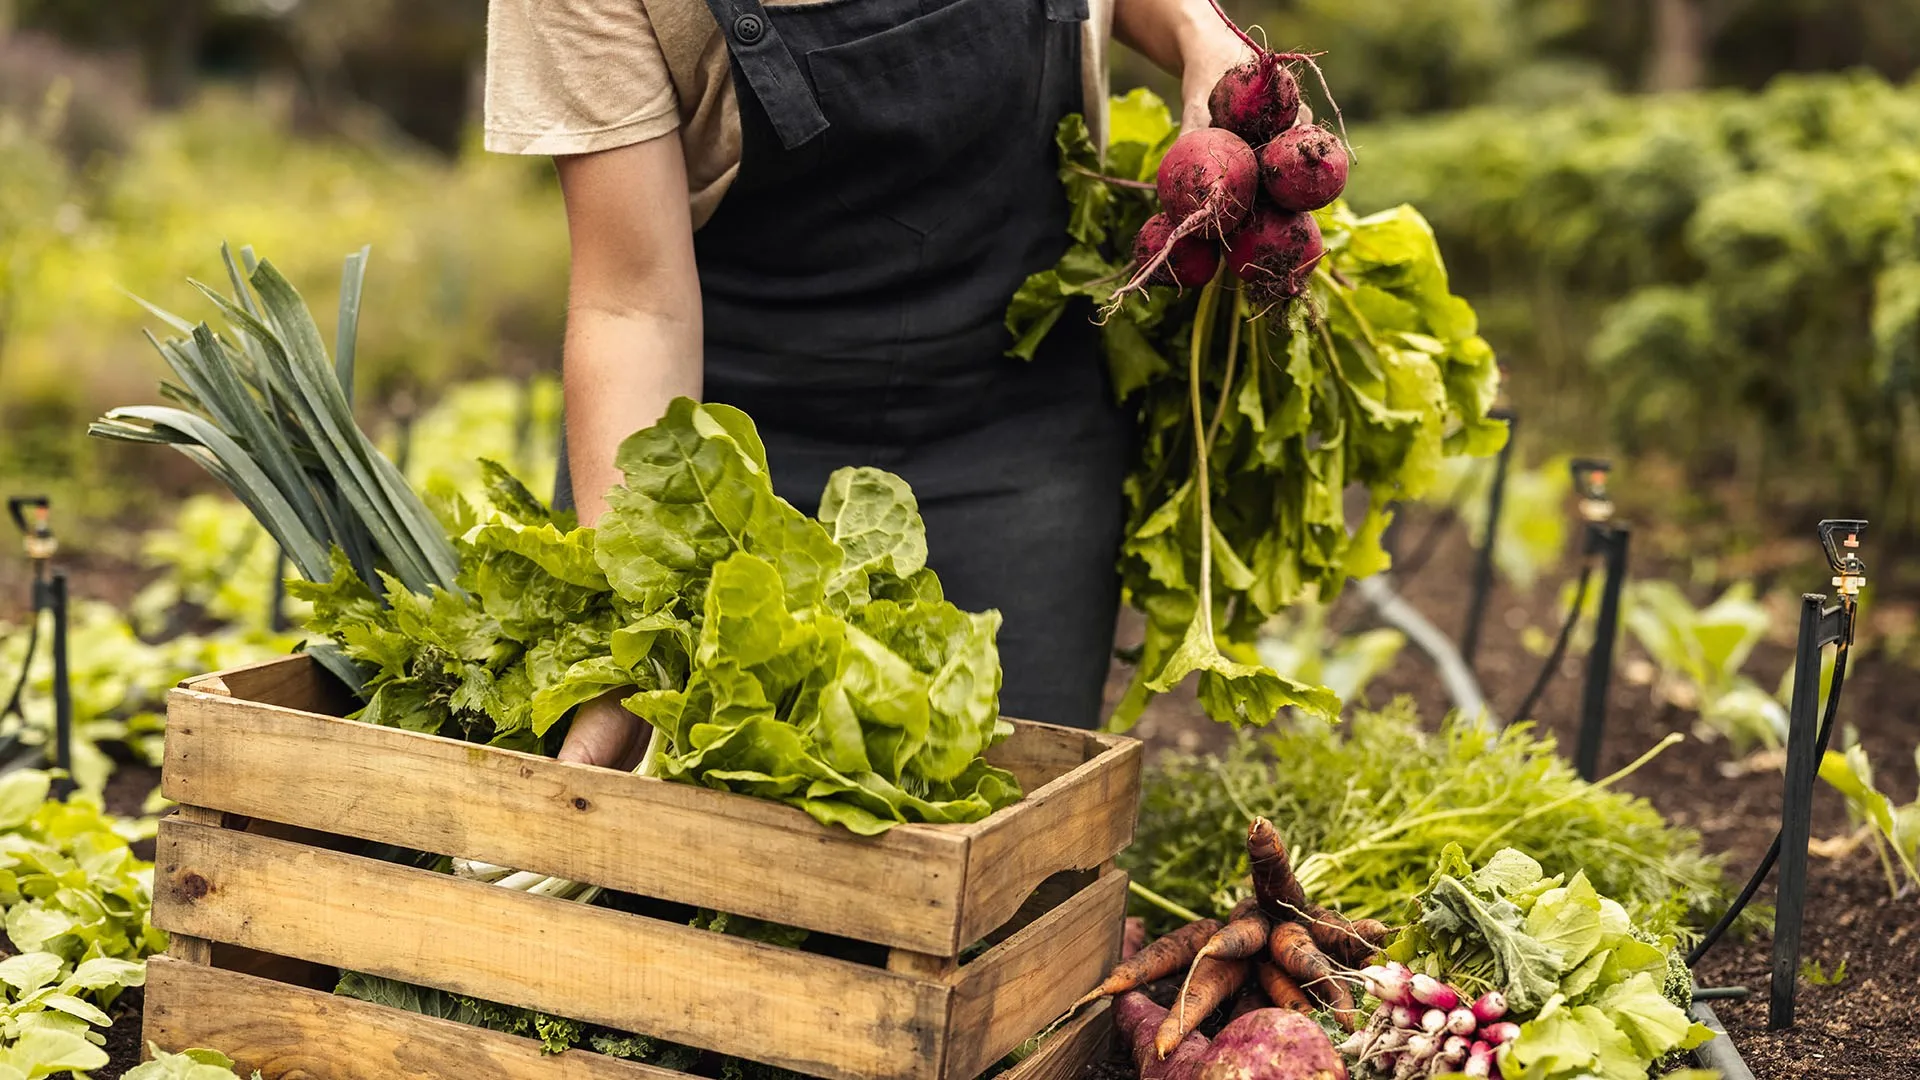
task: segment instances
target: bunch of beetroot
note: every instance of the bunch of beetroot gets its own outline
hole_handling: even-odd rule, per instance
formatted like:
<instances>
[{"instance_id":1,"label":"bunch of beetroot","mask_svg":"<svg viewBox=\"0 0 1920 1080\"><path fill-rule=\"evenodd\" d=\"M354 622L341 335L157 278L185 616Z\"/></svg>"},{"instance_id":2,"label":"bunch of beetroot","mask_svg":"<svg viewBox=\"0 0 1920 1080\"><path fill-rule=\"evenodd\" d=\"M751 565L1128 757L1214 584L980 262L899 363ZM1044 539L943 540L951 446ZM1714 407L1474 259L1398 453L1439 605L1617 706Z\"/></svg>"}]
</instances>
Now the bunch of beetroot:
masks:
<instances>
[{"instance_id":1,"label":"bunch of beetroot","mask_svg":"<svg viewBox=\"0 0 1920 1080\"><path fill-rule=\"evenodd\" d=\"M1271 52L1226 20L1255 55L1223 74L1209 96L1210 127L1185 131L1170 147L1158 170L1155 187L1162 211L1147 221L1135 238L1136 273L1115 295L1115 300L1153 284L1183 287L1205 284L1214 277L1222 258L1256 306L1264 307L1297 295L1324 251L1320 231L1310 212L1330 204L1345 188L1350 157L1343 139L1311 123L1288 61L1314 62L1309 54Z\"/></svg>"},{"instance_id":2,"label":"bunch of beetroot","mask_svg":"<svg viewBox=\"0 0 1920 1080\"><path fill-rule=\"evenodd\" d=\"M1369 992L1381 1002L1368 1026L1339 1047L1341 1053L1373 1073L1401 1080L1455 1074L1486 1080L1499 1080L1497 1049L1519 1036L1519 1025L1506 1020L1507 1004L1503 994L1494 989L1469 1003L1456 988L1396 963L1366 968L1359 975Z\"/></svg>"}]
</instances>

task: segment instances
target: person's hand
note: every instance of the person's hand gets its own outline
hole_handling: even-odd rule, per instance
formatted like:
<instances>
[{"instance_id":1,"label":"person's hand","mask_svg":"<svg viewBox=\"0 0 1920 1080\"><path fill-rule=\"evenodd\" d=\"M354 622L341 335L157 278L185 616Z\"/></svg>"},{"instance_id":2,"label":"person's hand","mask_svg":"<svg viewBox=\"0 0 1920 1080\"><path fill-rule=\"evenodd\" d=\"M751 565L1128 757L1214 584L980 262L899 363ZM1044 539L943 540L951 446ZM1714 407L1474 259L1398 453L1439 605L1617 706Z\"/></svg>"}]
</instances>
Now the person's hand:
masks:
<instances>
[{"instance_id":1,"label":"person's hand","mask_svg":"<svg viewBox=\"0 0 1920 1080\"><path fill-rule=\"evenodd\" d=\"M580 706L557 755L558 760L595 765L631 771L637 767L644 753L651 730L647 724L622 706L620 701L630 693L630 688L609 692Z\"/></svg>"},{"instance_id":2,"label":"person's hand","mask_svg":"<svg viewBox=\"0 0 1920 1080\"><path fill-rule=\"evenodd\" d=\"M1209 126L1208 96L1221 75L1235 65L1252 56L1252 51L1220 20L1209 12L1204 15L1198 28L1188 33L1181 45L1182 95L1183 101L1182 124L1183 131Z\"/></svg>"}]
</instances>

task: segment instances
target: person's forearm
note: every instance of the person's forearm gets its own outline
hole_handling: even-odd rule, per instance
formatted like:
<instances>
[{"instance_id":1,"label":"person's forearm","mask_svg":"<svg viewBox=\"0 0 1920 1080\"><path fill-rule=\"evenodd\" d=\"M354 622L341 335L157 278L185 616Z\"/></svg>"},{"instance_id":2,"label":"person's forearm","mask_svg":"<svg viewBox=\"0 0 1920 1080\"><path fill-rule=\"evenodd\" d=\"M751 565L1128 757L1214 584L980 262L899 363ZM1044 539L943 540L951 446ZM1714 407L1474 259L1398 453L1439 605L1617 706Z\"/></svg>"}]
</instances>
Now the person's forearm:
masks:
<instances>
[{"instance_id":1,"label":"person's forearm","mask_svg":"<svg viewBox=\"0 0 1920 1080\"><path fill-rule=\"evenodd\" d=\"M1139 52L1163 71L1183 79L1183 123L1192 127L1206 123L1205 96L1221 72L1248 54L1245 46L1207 0L1117 0L1114 15L1114 38Z\"/></svg>"},{"instance_id":2,"label":"person's forearm","mask_svg":"<svg viewBox=\"0 0 1920 1080\"><path fill-rule=\"evenodd\" d=\"M697 303L690 319L649 312L611 312L578 306L570 311L565 345L564 376L568 460L573 494L582 525L593 525L606 509L606 493L623 480L614 458L619 444L632 433L657 421L676 396L700 397L702 338Z\"/></svg>"}]
</instances>

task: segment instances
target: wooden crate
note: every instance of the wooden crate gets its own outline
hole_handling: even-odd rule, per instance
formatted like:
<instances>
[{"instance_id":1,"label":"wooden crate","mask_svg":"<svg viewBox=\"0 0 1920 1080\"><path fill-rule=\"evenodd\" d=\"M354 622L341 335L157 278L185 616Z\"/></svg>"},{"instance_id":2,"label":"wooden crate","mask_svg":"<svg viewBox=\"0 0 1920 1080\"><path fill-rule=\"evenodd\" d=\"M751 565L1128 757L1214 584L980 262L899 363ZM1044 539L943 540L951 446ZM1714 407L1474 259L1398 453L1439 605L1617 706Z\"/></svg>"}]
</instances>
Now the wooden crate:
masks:
<instances>
[{"instance_id":1,"label":"wooden crate","mask_svg":"<svg viewBox=\"0 0 1920 1080\"><path fill-rule=\"evenodd\" d=\"M268 1077L591 1080L679 1075L578 1051L543 1058L533 1042L326 994L333 968L348 969L660 1037L837 1080L971 1080L1053 1020L1100 979L1118 952L1127 881L1111 860L1130 841L1138 799L1140 744L1121 737L1022 722L988 757L1019 776L1028 797L979 824L899 827L874 839L823 826L784 804L341 719L340 688L306 657L296 656L191 680L169 696L163 792L182 807L161 823L156 852L154 923L174 936L173 948L150 966L145 1037L167 1050L213 1045ZM506 865L666 901L733 912L871 944L872 964L826 957L613 910L522 893L362 856L367 841ZM1069 1048L1102 1040L1105 1011L1095 1010L1058 1034L1020 1073L1050 1078Z\"/></svg>"}]
</instances>

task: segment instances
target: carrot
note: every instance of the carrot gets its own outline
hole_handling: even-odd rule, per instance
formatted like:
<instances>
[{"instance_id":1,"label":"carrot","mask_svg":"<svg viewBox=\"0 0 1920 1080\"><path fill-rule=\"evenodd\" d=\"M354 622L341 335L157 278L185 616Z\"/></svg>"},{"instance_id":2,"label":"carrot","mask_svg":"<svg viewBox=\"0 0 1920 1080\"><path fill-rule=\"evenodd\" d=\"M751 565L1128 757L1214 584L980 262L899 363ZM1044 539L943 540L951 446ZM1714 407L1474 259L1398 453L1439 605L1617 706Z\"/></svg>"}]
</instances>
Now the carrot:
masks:
<instances>
[{"instance_id":1,"label":"carrot","mask_svg":"<svg viewBox=\"0 0 1920 1080\"><path fill-rule=\"evenodd\" d=\"M1116 965L1101 984L1075 1004L1075 1009L1099 998L1123 993L1169 975L1188 966L1200 948L1220 927L1218 919L1199 919L1146 945L1138 953Z\"/></svg>"},{"instance_id":2,"label":"carrot","mask_svg":"<svg viewBox=\"0 0 1920 1080\"><path fill-rule=\"evenodd\" d=\"M1351 921L1338 912L1323 906L1310 904L1302 911L1302 919L1314 942L1330 957L1349 967L1361 965L1379 949L1389 929L1384 924L1374 919Z\"/></svg>"},{"instance_id":3,"label":"carrot","mask_svg":"<svg viewBox=\"0 0 1920 1080\"><path fill-rule=\"evenodd\" d=\"M1254 973L1260 985L1274 1006L1296 1012L1309 1013L1315 1008L1313 1002L1294 980L1269 960L1256 961Z\"/></svg>"},{"instance_id":4,"label":"carrot","mask_svg":"<svg viewBox=\"0 0 1920 1080\"><path fill-rule=\"evenodd\" d=\"M1251 965L1246 960L1228 960L1215 957L1197 959L1181 994L1157 1033L1155 1049L1162 1058L1173 1052L1202 1021L1239 989L1246 979Z\"/></svg>"},{"instance_id":5,"label":"carrot","mask_svg":"<svg viewBox=\"0 0 1920 1080\"><path fill-rule=\"evenodd\" d=\"M1227 924L1214 933L1196 954L1195 959L1211 956L1226 959L1245 959L1259 954L1266 945L1272 923L1255 903L1249 902L1242 906L1247 910L1235 909L1236 913Z\"/></svg>"},{"instance_id":6,"label":"carrot","mask_svg":"<svg viewBox=\"0 0 1920 1080\"><path fill-rule=\"evenodd\" d=\"M1130 916L1124 919L1121 957L1123 961L1129 959L1136 954L1144 947L1146 938L1145 920L1137 916Z\"/></svg>"},{"instance_id":7,"label":"carrot","mask_svg":"<svg viewBox=\"0 0 1920 1080\"><path fill-rule=\"evenodd\" d=\"M1277 921L1293 918L1308 906L1306 894L1293 873L1286 847L1271 822L1263 818L1256 818L1249 827L1248 850L1255 895L1262 910L1271 918Z\"/></svg>"},{"instance_id":8,"label":"carrot","mask_svg":"<svg viewBox=\"0 0 1920 1080\"><path fill-rule=\"evenodd\" d=\"M1269 941L1269 952L1274 963L1304 989L1335 1013L1340 1022L1350 1030L1357 1021L1352 994L1341 981L1332 963L1314 942L1307 929L1296 923L1282 922L1274 925Z\"/></svg>"}]
</instances>

